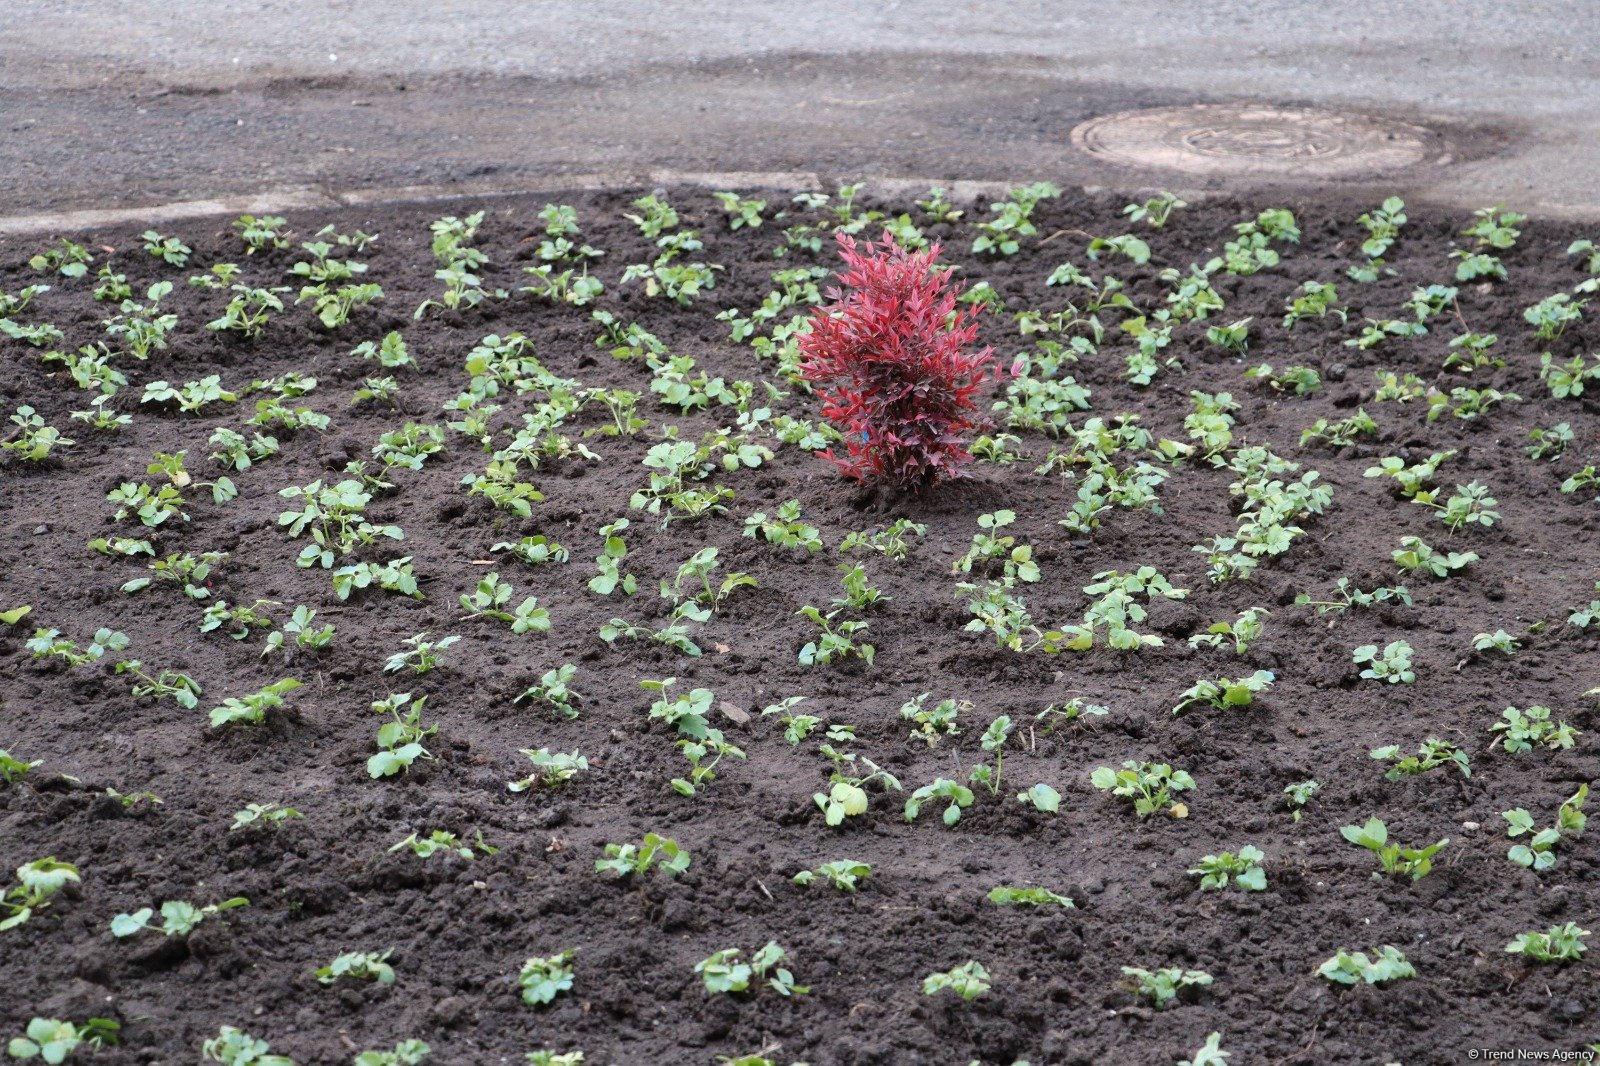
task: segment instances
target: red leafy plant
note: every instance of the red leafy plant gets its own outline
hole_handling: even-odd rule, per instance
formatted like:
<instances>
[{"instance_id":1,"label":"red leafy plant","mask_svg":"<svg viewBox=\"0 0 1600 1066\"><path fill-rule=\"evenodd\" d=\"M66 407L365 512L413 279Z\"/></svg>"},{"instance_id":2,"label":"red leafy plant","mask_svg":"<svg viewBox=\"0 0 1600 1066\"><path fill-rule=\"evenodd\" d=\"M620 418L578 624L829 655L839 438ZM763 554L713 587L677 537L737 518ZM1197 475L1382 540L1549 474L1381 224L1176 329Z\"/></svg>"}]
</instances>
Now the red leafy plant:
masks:
<instances>
[{"instance_id":1,"label":"red leafy plant","mask_svg":"<svg viewBox=\"0 0 1600 1066\"><path fill-rule=\"evenodd\" d=\"M813 312L810 333L799 337L802 373L824 403L823 415L843 432L848 453L841 457L831 449L821 454L852 478L921 492L946 479L963 476L971 433L981 426L974 397L991 373L992 348L970 351L977 335L979 305L956 307L961 286L950 279L952 268L934 266L941 249L936 243L917 253L901 248L887 231L879 243L860 243L844 233L836 238L847 269L838 276L844 287L828 290L829 303Z\"/></svg>"}]
</instances>

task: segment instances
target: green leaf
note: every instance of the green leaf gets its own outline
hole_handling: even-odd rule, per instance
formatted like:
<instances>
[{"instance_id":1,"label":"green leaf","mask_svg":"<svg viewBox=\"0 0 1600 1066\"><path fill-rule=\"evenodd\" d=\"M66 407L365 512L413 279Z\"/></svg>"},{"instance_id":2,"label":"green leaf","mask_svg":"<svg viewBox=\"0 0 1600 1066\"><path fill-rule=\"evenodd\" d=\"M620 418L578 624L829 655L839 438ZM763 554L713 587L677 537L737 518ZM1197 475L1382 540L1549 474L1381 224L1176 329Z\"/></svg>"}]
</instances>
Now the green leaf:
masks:
<instances>
[{"instance_id":1,"label":"green leaf","mask_svg":"<svg viewBox=\"0 0 1600 1066\"><path fill-rule=\"evenodd\" d=\"M153 910L147 907L130 914L119 914L112 920L110 928L114 937L123 938L137 934L146 928L149 920L153 915Z\"/></svg>"},{"instance_id":2,"label":"green leaf","mask_svg":"<svg viewBox=\"0 0 1600 1066\"><path fill-rule=\"evenodd\" d=\"M24 605L18 607L0 612L0 622L9 625L15 625L32 610L31 605Z\"/></svg>"},{"instance_id":3,"label":"green leaf","mask_svg":"<svg viewBox=\"0 0 1600 1066\"><path fill-rule=\"evenodd\" d=\"M1049 813L1055 813L1059 811L1061 797L1058 791L1048 784L1042 783L1037 783L1026 791L1018 796L1019 801L1029 803L1039 811Z\"/></svg>"}]
</instances>

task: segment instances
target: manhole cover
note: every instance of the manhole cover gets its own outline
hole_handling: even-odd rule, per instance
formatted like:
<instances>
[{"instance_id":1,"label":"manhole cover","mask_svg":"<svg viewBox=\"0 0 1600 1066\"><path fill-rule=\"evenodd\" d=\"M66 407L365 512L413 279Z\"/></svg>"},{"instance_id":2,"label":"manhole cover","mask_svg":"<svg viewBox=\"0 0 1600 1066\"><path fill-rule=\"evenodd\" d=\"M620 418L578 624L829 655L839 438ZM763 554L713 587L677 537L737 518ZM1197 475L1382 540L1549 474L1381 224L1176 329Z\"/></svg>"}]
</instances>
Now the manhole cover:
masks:
<instances>
[{"instance_id":1,"label":"manhole cover","mask_svg":"<svg viewBox=\"0 0 1600 1066\"><path fill-rule=\"evenodd\" d=\"M1345 178L1398 169L1439 157L1439 137L1424 127L1367 116L1318 110L1245 105L1199 105L1117 113L1088 120L1072 130L1072 143L1089 154L1123 165L1168 168L1188 173L1229 177L1278 176Z\"/></svg>"}]
</instances>

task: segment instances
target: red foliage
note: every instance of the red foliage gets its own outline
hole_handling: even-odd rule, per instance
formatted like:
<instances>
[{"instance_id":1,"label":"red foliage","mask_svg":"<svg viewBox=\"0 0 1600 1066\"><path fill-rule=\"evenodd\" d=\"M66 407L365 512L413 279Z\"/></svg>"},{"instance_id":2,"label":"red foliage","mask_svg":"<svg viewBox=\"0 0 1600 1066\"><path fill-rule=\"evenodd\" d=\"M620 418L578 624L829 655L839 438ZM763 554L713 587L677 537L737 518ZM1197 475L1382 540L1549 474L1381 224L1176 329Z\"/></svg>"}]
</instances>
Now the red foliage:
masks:
<instances>
[{"instance_id":1,"label":"red foliage","mask_svg":"<svg viewBox=\"0 0 1600 1066\"><path fill-rule=\"evenodd\" d=\"M829 303L812 314L812 332L799 338L803 373L824 403L823 414L843 432L849 450L845 456L822 453L852 478L921 491L944 479L962 476L961 466L971 459L966 442L979 425L974 397L988 376L993 357L990 347L975 353L965 350L976 340L978 305L956 308L961 285L951 282L949 268L935 268L939 245L914 253L898 246L887 231L881 242L860 244L844 233L837 238L847 270L838 276L848 291L830 289Z\"/></svg>"}]
</instances>

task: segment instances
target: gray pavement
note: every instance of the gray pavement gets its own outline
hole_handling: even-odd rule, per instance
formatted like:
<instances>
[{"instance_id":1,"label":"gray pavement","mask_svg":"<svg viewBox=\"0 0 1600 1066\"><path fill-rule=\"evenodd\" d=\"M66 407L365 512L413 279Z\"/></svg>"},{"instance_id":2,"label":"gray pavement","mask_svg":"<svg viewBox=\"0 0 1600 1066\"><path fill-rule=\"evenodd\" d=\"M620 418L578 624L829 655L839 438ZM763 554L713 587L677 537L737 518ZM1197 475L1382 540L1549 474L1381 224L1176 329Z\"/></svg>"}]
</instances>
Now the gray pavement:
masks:
<instances>
[{"instance_id":1,"label":"gray pavement","mask_svg":"<svg viewBox=\"0 0 1600 1066\"><path fill-rule=\"evenodd\" d=\"M811 171L835 178L886 176L1011 180L1045 178L1072 184L1234 191L1253 184L1113 166L1076 152L1067 134L1082 119L1132 107L1241 100L1351 109L1427 125L1444 135L1447 161L1340 185L1471 208L1501 201L1536 213L1600 219L1600 15L1592 0L1416 0L1412 2L992 0L969 2L674 2L459 0L9 0L0 49L0 216L243 195L283 188L372 191L412 185L523 188L577 175L643 176L652 171Z\"/></svg>"}]
</instances>

